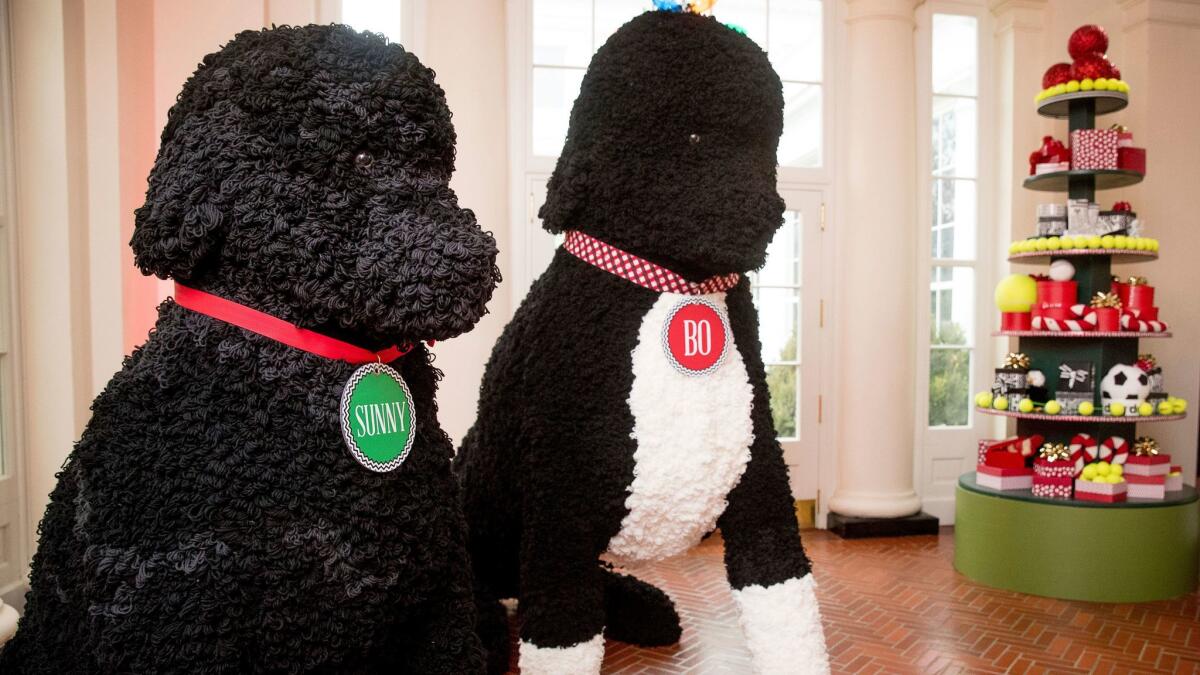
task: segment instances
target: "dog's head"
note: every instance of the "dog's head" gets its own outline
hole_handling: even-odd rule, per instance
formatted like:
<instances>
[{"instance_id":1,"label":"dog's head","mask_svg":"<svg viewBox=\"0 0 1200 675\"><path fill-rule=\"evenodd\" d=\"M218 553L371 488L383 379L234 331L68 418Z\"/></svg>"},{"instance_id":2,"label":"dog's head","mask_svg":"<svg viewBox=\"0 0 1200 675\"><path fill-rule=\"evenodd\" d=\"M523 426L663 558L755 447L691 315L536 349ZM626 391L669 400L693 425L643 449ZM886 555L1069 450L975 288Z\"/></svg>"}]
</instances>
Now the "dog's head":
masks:
<instances>
[{"instance_id":1,"label":"dog's head","mask_svg":"<svg viewBox=\"0 0 1200 675\"><path fill-rule=\"evenodd\" d=\"M783 203L776 189L776 149L782 129L783 105L782 86L766 55L751 39L709 17L660 11L646 13L625 24L597 51L589 66L573 108L566 143L548 187L548 196L540 214L551 233L576 228L692 277L754 269L764 264L766 247L782 221Z\"/></svg>"},{"instance_id":2,"label":"dog's head","mask_svg":"<svg viewBox=\"0 0 1200 675\"><path fill-rule=\"evenodd\" d=\"M448 183L454 168L456 138L442 89L414 55L380 37L341 26L305 26L242 32L220 50L209 55L186 83L169 115L143 207L137 209L131 245L140 270L207 290L310 328L346 337L367 346L451 337L470 329L481 316L499 278L494 238L480 229L471 210L461 208Z\"/></svg>"}]
</instances>

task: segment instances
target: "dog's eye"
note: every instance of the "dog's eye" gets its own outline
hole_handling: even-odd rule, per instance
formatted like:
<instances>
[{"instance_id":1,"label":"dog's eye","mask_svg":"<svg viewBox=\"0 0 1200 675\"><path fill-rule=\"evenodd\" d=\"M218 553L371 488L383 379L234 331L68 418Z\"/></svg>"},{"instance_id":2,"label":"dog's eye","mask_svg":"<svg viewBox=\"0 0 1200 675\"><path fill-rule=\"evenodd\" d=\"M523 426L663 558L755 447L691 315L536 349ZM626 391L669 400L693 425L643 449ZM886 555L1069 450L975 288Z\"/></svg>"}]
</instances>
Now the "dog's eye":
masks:
<instances>
[{"instance_id":1,"label":"dog's eye","mask_svg":"<svg viewBox=\"0 0 1200 675\"><path fill-rule=\"evenodd\" d=\"M691 133L689 137L690 144L695 145L699 143L701 139L700 135L695 133Z\"/></svg>"},{"instance_id":2,"label":"dog's eye","mask_svg":"<svg viewBox=\"0 0 1200 675\"><path fill-rule=\"evenodd\" d=\"M355 157L355 166L361 169L368 169L373 165L374 157L370 152L364 151L360 151Z\"/></svg>"}]
</instances>

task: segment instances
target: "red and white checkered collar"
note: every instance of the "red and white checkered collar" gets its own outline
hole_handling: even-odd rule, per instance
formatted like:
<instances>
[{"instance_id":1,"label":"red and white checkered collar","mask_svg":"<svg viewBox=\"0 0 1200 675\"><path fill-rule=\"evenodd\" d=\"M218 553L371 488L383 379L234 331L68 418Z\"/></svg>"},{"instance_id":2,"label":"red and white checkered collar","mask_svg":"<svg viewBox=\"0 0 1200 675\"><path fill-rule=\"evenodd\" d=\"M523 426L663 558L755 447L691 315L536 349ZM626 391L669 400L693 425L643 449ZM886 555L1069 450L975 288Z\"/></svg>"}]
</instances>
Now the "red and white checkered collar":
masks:
<instances>
[{"instance_id":1,"label":"red and white checkered collar","mask_svg":"<svg viewBox=\"0 0 1200 675\"><path fill-rule=\"evenodd\" d=\"M736 273L714 276L697 283L689 281L682 276L657 264L613 246L580 231L567 231L563 248L585 262L652 291L690 295L699 295L727 291L739 282L740 274Z\"/></svg>"}]
</instances>

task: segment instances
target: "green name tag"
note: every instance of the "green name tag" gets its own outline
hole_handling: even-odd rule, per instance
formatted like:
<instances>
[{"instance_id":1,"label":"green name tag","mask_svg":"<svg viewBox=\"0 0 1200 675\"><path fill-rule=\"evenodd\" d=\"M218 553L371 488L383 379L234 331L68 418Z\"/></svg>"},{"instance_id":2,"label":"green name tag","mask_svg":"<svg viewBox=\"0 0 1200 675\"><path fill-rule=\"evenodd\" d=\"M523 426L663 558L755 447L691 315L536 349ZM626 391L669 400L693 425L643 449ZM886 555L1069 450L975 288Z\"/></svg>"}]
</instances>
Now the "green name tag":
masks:
<instances>
[{"instance_id":1,"label":"green name tag","mask_svg":"<svg viewBox=\"0 0 1200 675\"><path fill-rule=\"evenodd\" d=\"M378 472L387 472L395 469L403 463L411 449L415 435L415 415L411 392L398 372L389 366L381 363L369 363L356 370L342 393L340 408L341 427L344 440L355 459L366 468Z\"/></svg>"}]
</instances>

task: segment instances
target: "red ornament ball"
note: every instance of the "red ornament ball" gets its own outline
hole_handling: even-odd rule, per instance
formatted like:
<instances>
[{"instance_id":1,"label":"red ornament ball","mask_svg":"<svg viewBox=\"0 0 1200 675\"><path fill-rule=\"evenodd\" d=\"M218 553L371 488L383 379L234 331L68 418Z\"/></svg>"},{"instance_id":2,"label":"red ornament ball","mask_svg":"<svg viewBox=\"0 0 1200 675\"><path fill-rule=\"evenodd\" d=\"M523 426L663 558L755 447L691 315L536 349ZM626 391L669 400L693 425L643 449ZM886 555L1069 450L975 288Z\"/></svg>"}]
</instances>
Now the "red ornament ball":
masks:
<instances>
[{"instance_id":1,"label":"red ornament ball","mask_svg":"<svg viewBox=\"0 0 1200 675\"><path fill-rule=\"evenodd\" d=\"M1112 72L1112 67L1103 54L1093 53L1076 58L1072 65L1072 79L1081 81L1086 79L1109 78Z\"/></svg>"},{"instance_id":2,"label":"red ornament ball","mask_svg":"<svg viewBox=\"0 0 1200 675\"><path fill-rule=\"evenodd\" d=\"M1109 65L1110 73L1108 77L1111 79L1121 79L1121 73L1118 67L1110 63Z\"/></svg>"},{"instance_id":3,"label":"red ornament ball","mask_svg":"<svg viewBox=\"0 0 1200 675\"><path fill-rule=\"evenodd\" d=\"M1068 52L1072 58L1077 60L1086 54L1106 54L1108 47L1108 39L1105 31L1102 27L1088 24L1077 28L1071 35L1068 42Z\"/></svg>"},{"instance_id":4,"label":"red ornament ball","mask_svg":"<svg viewBox=\"0 0 1200 675\"><path fill-rule=\"evenodd\" d=\"M1070 81L1072 74L1072 65L1067 63L1058 63L1049 67L1043 76L1042 83L1042 88L1046 89L1062 83Z\"/></svg>"}]
</instances>

